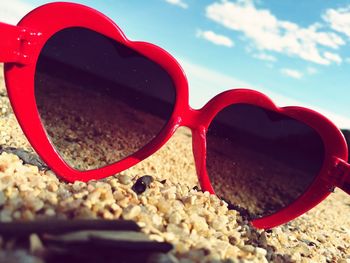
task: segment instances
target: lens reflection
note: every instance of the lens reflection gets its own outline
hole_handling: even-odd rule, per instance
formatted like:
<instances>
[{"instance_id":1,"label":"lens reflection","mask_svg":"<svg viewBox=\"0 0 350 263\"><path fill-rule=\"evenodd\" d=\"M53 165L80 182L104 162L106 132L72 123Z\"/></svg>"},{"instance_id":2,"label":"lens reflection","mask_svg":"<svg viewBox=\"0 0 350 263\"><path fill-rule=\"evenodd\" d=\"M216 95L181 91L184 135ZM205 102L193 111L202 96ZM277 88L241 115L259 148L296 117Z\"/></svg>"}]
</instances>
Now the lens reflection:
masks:
<instances>
[{"instance_id":1,"label":"lens reflection","mask_svg":"<svg viewBox=\"0 0 350 263\"><path fill-rule=\"evenodd\" d=\"M120 160L136 152L153 140L166 124L172 113L176 97L174 84L169 74L159 65L133 50L99 33L83 28L70 28L59 32L49 39L42 51L37 63L35 78L35 94L38 110L45 129L57 151L70 166L80 170L88 170L105 166Z\"/></svg>"},{"instance_id":2,"label":"lens reflection","mask_svg":"<svg viewBox=\"0 0 350 263\"><path fill-rule=\"evenodd\" d=\"M287 116L249 104L235 104L225 108L215 117L208 130L207 137L207 170L216 194L233 204L247 210L252 218L270 215L293 202L308 188L321 169L324 158L324 147L322 139L317 132L307 125Z\"/></svg>"}]
</instances>

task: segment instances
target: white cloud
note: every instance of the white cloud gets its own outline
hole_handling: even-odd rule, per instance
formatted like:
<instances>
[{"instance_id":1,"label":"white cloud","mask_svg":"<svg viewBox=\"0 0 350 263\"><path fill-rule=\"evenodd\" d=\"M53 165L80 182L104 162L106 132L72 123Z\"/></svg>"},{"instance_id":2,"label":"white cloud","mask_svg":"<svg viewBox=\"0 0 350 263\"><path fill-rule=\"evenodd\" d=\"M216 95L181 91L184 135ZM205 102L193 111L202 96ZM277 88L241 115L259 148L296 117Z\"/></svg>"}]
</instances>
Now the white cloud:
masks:
<instances>
[{"instance_id":1,"label":"white cloud","mask_svg":"<svg viewBox=\"0 0 350 263\"><path fill-rule=\"evenodd\" d=\"M348 7L336 9L328 9L323 16L323 19L330 24L331 28L339 32L343 33L349 37L350 37L350 6L348 6Z\"/></svg>"},{"instance_id":2,"label":"white cloud","mask_svg":"<svg viewBox=\"0 0 350 263\"><path fill-rule=\"evenodd\" d=\"M167 2L173 5L179 6L180 7L186 9L188 8L188 4L184 2L181 0L164 0Z\"/></svg>"},{"instance_id":3,"label":"white cloud","mask_svg":"<svg viewBox=\"0 0 350 263\"><path fill-rule=\"evenodd\" d=\"M10 1L0 1L0 21L3 22L11 24L17 24L24 15L25 15L35 7L32 5L19 0L12 0Z\"/></svg>"},{"instance_id":4,"label":"white cloud","mask_svg":"<svg viewBox=\"0 0 350 263\"><path fill-rule=\"evenodd\" d=\"M281 69L281 71L282 74L287 76L290 77L297 79L301 79L303 77L303 73L300 72L300 71L292 69L285 68Z\"/></svg>"},{"instance_id":5,"label":"white cloud","mask_svg":"<svg viewBox=\"0 0 350 263\"><path fill-rule=\"evenodd\" d=\"M220 45L228 47L232 47L234 46L234 42L228 37L223 35L217 34L215 32L211 31L204 31L198 30L197 34L197 37L205 39L217 45Z\"/></svg>"},{"instance_id":6,"label":"white cloud","mask_svg":"<svg viewBox=\"0 0 350 263\"><path fill-rule=\"evenodd\" d=\"M328 59L330 61L332 61L338 64L341 64L342 62L342 58L337 54L329 52L324 52L324 57Z\"/></svg>"},{"instance_id":7,"label":"white cloud","mask_svg":"<svg viewBox=\"0 0 350 263\"><path fill-rule=\"evenodd\" d=\"M261 53L257 54L254 54L253 57L257 59L263 60L267 61L272 62L278 61L277 60L274 56L266 54L267 53Z\"/></svg>"},{"instance_id":8,"label":"white cloud","mask_svg":"<svg viewBox=\"0 0 350 263\"><path fill-rule=\"evenodd\" d=\"M309 75L313 75L318 73L318 70L315 68L311 67L307 67L306 71Z\"/></svg>"},{"instance_id":9,"label":"white cloud","mask_svg":"<svg viewBox=\"0 0 350 263\"><path fill-rule=\"evenodd\" d=\"M236 2L232 2L227 0L214 3L206 7L206 16L210 19L232 30L238 31L243 33L246 39L250 40L254 47L259 50L266 50L298 57L311 62L324 65L328 65L336 61L325 56L321 51L327 48L336 50L341 46L345 44L344 40L334 32L321 32L319 24L314 24L307 27L301 27L297 24L289 21L285 21L277 19L268 9L257 9L252 1L246 0L240 0Z\"/></svg>"}]
</instances>

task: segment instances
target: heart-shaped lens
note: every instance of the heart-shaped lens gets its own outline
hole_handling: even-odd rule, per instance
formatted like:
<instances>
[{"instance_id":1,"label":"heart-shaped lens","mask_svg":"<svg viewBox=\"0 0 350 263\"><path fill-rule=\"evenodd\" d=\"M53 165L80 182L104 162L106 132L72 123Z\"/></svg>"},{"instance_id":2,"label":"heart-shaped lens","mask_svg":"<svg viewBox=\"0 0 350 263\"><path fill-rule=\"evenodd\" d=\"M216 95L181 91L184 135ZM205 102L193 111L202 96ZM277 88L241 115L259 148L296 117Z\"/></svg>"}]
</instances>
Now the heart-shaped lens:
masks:
<instances>
[{"instance_id":1,"label":"heart-shaped lens","mask_svg":"<svg viewBox=\"0 0 350 263\"><path fill-rule=\"evenodd\" d=\"M110 38L91 30L83 28L68 28L57 33L50 38L42 50L37 63L35 78L35 94L38 110L43 124L53 144L59 153L70 166L80 170L88 170L105 166L121 160L136 152L152 141L168 122L174 108L176 93L173 81L169 74L158 64L130 48Z\"/></svg>"},{"instance_id":2,"label":"heart-shaped lens","mask_svg":"<svg viewBox=\"0 0 350 263\"><path fill-rule=\"evenodd\" d=\"M206 161L208 174L213 187L217 195L223 198L231 203L247 210L252 218L267 216L276 212L290 204L303 194L319 173L324 160L325 151L322 139L316 131L304 123L280 113L249 104L234 104L225 108L216 115L209 127L207 135L207 152Z\"/></svg>"}]
</instances>

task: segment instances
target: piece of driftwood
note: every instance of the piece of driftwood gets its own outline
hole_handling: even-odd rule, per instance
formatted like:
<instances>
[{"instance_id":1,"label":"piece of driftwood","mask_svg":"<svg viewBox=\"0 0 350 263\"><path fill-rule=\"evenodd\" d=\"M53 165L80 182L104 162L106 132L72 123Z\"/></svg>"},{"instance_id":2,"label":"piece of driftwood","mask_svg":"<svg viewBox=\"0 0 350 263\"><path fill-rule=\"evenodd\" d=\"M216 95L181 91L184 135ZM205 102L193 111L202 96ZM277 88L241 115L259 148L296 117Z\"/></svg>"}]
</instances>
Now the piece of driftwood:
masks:
<instances>
[{"instance_id":1,"label":"piece of driftwood","mask_svg":"<svg viewBox=\"0 0 350 263\"><path fill-rule=\"evenodd\" d=\"M0 235L3 236L19 237L24 236L28 236L33 233L40 234L61 234L74 231L87 230L112 230L116 231L120 230L129 231L139 231L140 229L138 225L134 221L124 220L65 220L47 219L49 220L44 220L16 222L6 222L0 223Z\"/></svg>"},{"instance_id":2,"label":"piece of driftwood","mask_svg":"<svg viewBox=\"0 0 350 263\"><path fill-rule=\"evenodd\" d=\"M69 249L73 247L77 250L82 250L87 253L102 249L110 249L112 253L119 250L124 252L129 251L148 253L155 252L169 252L174 247L170 244L165 242L156 242L149 239L145 233L129 231L95 231L78 231L60 235L43 235L42 239L45 244L49 246L52 245L65 249Z\"/></svg>"},{"instance_id":3,"label":"piece of driftwood","mask_svg":"<svg viewBox=\"0 0 350 263\"><path fill-rule=\"evenodd\" d=\"M37 221L0 223L0 235L4 238L4 242L13 242L13 248L20 248L25 250L33 251L47 263L66 262L129 262L172 262L170 254L166 253L173 249L172 244L165 242L156 242L149 239L148 236L141 232L139 227L134 221L122 220L54 220L50 219Z\"/></svg>"}]
</instances>

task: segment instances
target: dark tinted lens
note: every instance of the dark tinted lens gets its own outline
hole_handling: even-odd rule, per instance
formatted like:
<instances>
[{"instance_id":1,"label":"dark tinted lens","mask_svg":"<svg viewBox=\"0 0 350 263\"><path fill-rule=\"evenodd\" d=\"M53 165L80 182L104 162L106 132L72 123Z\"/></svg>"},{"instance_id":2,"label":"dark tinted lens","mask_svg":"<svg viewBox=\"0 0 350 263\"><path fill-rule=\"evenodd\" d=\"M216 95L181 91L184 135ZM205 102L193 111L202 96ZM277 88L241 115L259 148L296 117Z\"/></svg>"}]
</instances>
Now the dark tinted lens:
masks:
<instances>
[{"instance_id":1,"label":"dark tinted lens","mask_svg":"<svg viewBox=\"0 0 350 263\"><path fill-rule=\"evenodd\" d=\"M213 186L218 196L239 207L246 209L251 217L259 217L272 214L296 200L310 185L319 172L323 163L324 155L324 146L321 138L318 133L308 126L292 118L256 106L245 104L236 104L226 108L219 113L210 125L207 135L207 169Z\"/></svg>"},{"instance_id":2,"label":"dark tinted lens","mask_svg":"<svg viewBox=\"0 0 350 263\"><path fill-rule=\"evenodd\" d=\"M82 28L70 28L57 33L47 42L39 57L35 78L35 93L38 110L44 126L52 142L65 161L76 169L87 170L104 166L120 160L139 150L153 139L163 128L172 113L176 97L174 84L168 73L159 65L131 49L111 39L93 31Z\"/></svg>"}]
</instances>

